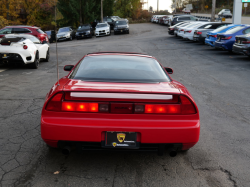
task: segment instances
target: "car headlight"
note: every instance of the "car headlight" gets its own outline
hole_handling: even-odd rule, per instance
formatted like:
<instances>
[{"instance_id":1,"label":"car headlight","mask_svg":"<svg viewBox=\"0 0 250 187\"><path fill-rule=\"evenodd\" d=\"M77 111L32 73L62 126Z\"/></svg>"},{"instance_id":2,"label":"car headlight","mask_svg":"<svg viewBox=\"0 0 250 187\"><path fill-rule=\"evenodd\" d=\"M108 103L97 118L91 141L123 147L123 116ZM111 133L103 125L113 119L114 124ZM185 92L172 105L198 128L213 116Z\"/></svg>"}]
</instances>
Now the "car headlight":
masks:
<instances>
[{"instance_id":1,"label":"car headlight","mask_svg":"<svg viewBox=\"0 0 250 187\"><path fill-rule=\"evenodd\" d=\"M86 34L89 34L90 32L91 31L86 31Z\"/></svg>"},{"instance_id":2,"label":"car headlight","mask_svg":"<svg viewBox=\"0 0 250 187\"><path fill-rule=\"evenodd\" d=\"M64 36L66 37L70 37L70 33L69 33Z\"/></svg>"}]
</instances>

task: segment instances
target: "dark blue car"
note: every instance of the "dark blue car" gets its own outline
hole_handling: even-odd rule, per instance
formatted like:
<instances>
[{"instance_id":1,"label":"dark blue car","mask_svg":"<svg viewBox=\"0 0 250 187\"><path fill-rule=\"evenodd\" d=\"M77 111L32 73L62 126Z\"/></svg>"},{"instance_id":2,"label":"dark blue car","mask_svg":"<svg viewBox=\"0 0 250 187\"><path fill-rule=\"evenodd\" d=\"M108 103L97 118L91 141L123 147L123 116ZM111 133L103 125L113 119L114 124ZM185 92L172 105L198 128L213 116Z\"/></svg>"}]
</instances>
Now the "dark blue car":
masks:
<instances>
[{"instance_id":1,"label":"dark blue car","mask_svg":"<svg viewBox=\"0 0 250 187\"><path fill-rule=\"evenodd\" d=\"M229 24L231 25L226 25L218 28L218 29L213 30L215 31L209 32L208 31L207 36L205 40L205 44L209 45L210 46L214 47L214 43L217 39L217 34L226 32L228 30L241 25Z\"/></svg>"},{"instance_id":2,"label":"dark blue car","mask_svg":"<svg viewBox=\"0 0 250 187\"><path fill-rule=\"evenodd\" d=\"M217 34L217 40L215 42L215 48L218 48L232 52L232 48L234 43L235 43L235 36L238 35L244 35L250 33L250 25L241 25L227 31L223 33Z\"/></svg>"}]
</instances>

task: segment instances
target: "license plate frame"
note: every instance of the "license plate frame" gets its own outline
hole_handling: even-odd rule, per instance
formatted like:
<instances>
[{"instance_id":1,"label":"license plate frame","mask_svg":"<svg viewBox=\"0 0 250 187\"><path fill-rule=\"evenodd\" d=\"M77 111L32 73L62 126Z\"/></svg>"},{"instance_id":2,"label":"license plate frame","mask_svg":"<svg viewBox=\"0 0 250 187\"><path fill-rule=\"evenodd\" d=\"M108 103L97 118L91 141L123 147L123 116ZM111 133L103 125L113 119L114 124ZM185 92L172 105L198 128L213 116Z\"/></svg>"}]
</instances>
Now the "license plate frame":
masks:
<instances>
[{"instance_id":1,"label":"license plate frame","mask_svg":"<svg viewBox=\"0 0 250 187\"><path fill-rule=\"evenodd\" d=\"M137 133L135 132L128 132L112 131L109 131L105 132L105 148L112 148L129 149L137 149L140 147L138 147L136 142L137 138Z\"/></svg>"}]
</instances>

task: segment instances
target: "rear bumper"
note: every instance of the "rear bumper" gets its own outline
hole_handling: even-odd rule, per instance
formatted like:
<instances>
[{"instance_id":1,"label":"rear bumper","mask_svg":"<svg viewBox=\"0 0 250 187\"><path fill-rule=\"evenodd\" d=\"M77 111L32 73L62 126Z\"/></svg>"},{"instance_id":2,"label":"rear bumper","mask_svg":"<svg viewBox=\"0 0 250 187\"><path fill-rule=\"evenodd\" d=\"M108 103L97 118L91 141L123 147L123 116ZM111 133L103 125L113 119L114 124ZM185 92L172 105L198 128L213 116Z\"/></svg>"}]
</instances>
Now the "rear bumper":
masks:
<instances>
[{"instance_id":1,"label":"rear bumper","mask_svg":"<svg viewBox=\"0 0 250 187\"><path fill-rule=\"evenodd\" d=\"M192 117L190 116L178 117L180 119L172 120L177 117L169 116L165 119L156 115L142 115L134 115L133 119L127 114L113 116L105 114L96 116L92 114L88 114L88 117L82 118L78 114L73 117L68 117L64 115L56 114L56 116L51 117L42 115L41 122L41 135L44 141L51 146L56 147L59 141L68 142L95 142L100 143L105 140L105 134L107 131L122 132L137 132L138 135L137 140L140 144L180 144L185 145L183 149L188 149L197 143L199 139L200 127L199 115L195 113Z\"/></svg>"},{"instance_id":2,"label":"rear bumper","mask_svg":"<svg viewBox=\"0 0 250 187\"><path fill-rule=\"evenodd\" d=\"M0 64L18 63L21 63L26 64L34 62L35 55L31 53L31 52L27 50L28 51L25 51L18 53L16 51L12 50L7 50L9 51L8 53L4 53L0 52Z\"/></svg>"},{"instance_id":3,"label":"rear bumper","mask_svg":"<svg viewBox=\"0 0 250 187\"><path fill-rule=\"evenodd\" d=\"M229 44L225 42L220 42L216 41L214 45L215 47L216 48L225 50L229 51L232 50L232 45Z\"/></svg>"},{"instance_id":4,"label":"rear bumper","mask_svg":"<svg viewBox=\"0 0 250 187\"><path fill-rule=\"evenodd\" d=\"M250 48L248 48L237 46L234 45L232 50L234 53L241 54L245 55L250 56Z\"/></svg>"},{"instance_id":5,"label":"rear bumper","mask_svg":"<svg viewBox=\"0 0 250 187\"><path fill-rule=\"evenodd\" d=\"M208 39L206 37L205 42L205 44L210 45L208 46L214 47L214 42L217 40L212 41L214 40Z\"/></svg>"}]
</instances>

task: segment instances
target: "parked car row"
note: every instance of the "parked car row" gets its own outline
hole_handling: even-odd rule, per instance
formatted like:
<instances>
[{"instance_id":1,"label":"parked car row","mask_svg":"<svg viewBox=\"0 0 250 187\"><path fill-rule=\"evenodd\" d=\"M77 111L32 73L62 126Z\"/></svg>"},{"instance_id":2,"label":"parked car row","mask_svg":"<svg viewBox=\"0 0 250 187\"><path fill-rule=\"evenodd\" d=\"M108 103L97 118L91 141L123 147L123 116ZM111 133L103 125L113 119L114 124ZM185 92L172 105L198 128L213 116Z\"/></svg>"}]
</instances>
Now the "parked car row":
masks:
<instances>
[{"instance_id":1,"label":"parked car row","mask_svg":"<svg viewBox=\"0 0 250 187\"><path fill-rule=\"evenodd\" d=\"M129 27L128 20L126 19L118 19L118 17L114 23L113 20L111 25L109 22L97 23L95 27L95 29L92 25L88 24L84 24L79 26L77 30L75 30L71 27L64 27L59 29L57 35L56 34L57 41L72 40L75 38L78 40L84 38L91 38L94 36L98 37L101 36L107 36L111 35L111 30L114 30L114 33L115 35L119 33L125 33L129 34ZM109 19L106 20L109 21Z\"/></svg>"},{"instance_id":2,"label":"parked car row","mask_svg":"<svg viewBox=\"0 0 250 187\"><path fill-rule=\"evenodd\" d=\"M217 49L221 49L232 53L232 52L249 56L250 58L250 25L240 24L240 25L228 23L208 22L204 22L199 21L195 22L182 22L168 28L168 33L171 35L175 35L176 37L180 37L186 40L192 40L190 41L200 42Z\"/></svg>"}]
</instances>

